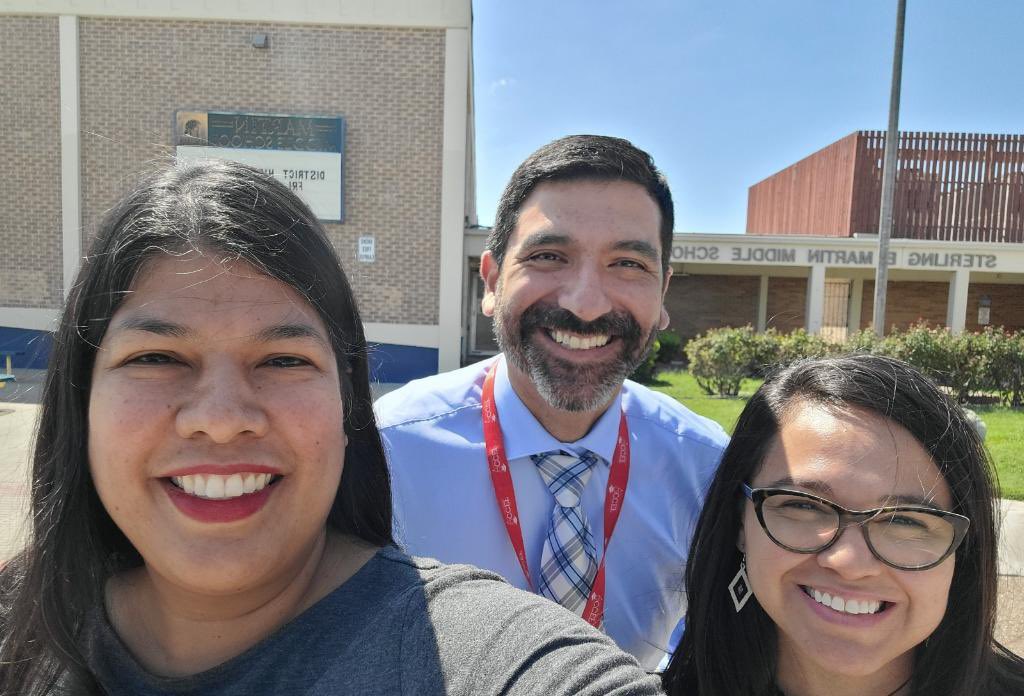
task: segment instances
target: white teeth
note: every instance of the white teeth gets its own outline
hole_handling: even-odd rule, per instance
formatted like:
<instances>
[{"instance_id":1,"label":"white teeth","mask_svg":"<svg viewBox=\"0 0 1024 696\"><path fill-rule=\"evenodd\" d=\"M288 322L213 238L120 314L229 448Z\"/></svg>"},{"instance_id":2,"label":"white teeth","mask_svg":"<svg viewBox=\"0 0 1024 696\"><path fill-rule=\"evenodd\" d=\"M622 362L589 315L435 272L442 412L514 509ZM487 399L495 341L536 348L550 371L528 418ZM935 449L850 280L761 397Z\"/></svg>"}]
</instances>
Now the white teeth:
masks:
<instances>
[{"instance_id":1,"label":"white teeth","mask_svg":"<svg viewBox=\"0 0 1024 696\"><path fill-rule=\"evenodd\" d=\"M224 493L225 497L236 497L242 495L244 486L242 476L238 474L235 474L227 478L224 485Z\"/></svg>"},{"instance_id":2,"label":"white teeth","mask_svg":"<svg viewBox=\"0 0 1024 696\"><path fill-rule=\"evenodd\" d=\"M265 488L273 477L269 474L240 473L226 476L213 474L200 474L171 477L172 483L188 494L207 499L229 499L256 492Z\"/></svg>"},{"instance_id":3,"label":"white teeth","mask_svg":"<svg viewBox=\"0 0 1024 696\"><path fill-rule=\"evenodd\" d=\"M833 596L828 593L824 593L814 588L804 587L805 593L812 597L818 602L831 608L836 611L853 615L860 614L871 614L878 613L882 607L882 602L875 600L859 600L848 599L838 596Z\"/></svg>"},{"instance_id":4,"label":"white teeth","mask_svg":"<svg viewBox=\"0 0 1024 696\"><path fill-rule=\"evenodd\" d=\"M551 337L558 343L573 350L586 350L597 347L601 347L609 342L611 336L605 335L596 335L583 337L558 330L554 330L550 332Z\"/></svg>"},{"instance_id":5,"label":"white teeth","mask_svg":"<svg viewBox=\"0 0 1024 696\"><path fill-rule=\"evenodd\" d=\"M225 477L214 475L209 475L207 479L205 490L205 497L213 499L221 499L225 497Z\"/></svg>"}]
</instances>

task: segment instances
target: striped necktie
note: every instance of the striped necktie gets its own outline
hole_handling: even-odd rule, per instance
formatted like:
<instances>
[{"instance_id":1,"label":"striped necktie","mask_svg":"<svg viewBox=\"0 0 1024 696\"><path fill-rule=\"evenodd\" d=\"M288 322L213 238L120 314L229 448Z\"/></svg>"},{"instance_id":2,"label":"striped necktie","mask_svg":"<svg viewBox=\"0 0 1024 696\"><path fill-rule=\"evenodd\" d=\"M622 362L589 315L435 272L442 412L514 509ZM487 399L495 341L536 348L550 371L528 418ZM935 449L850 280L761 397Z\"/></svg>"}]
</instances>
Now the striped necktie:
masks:
<instances>
[{"instance_id":1,"label":"striped necktie","mask_svg":"<svg viewBox=\"0 0 1024 696\"><path fill-rule=\"evenodd\" d=\"M530 456L555 499L555 503L542 552L538 589L540 594L560 604L580 616L586 604L598 567L593 535L580 501L584 489L598 457L589 451L578 457L560 450Z\"/></svg>"}]
</instances>

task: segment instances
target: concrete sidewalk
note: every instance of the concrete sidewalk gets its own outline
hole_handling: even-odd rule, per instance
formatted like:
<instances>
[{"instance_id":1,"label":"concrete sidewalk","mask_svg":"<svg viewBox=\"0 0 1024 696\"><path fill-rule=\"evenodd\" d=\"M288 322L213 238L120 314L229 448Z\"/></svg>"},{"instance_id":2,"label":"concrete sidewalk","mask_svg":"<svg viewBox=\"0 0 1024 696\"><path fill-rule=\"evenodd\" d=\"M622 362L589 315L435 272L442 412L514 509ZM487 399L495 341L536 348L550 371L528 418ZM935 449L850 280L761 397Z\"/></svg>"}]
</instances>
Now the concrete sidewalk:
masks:
<instances>
[{"instance_id":1,"label":"concrete sidewalk","mask_svg":"<svg viewBox=\"0 0 1024 696\"><path fill-rule=\"evenodd\" d=\"M1002 500L1001 505L1000 545L999 558L999 573L1005 575L1024 576L1024 501Z\"/></svg>"}]
</instances>

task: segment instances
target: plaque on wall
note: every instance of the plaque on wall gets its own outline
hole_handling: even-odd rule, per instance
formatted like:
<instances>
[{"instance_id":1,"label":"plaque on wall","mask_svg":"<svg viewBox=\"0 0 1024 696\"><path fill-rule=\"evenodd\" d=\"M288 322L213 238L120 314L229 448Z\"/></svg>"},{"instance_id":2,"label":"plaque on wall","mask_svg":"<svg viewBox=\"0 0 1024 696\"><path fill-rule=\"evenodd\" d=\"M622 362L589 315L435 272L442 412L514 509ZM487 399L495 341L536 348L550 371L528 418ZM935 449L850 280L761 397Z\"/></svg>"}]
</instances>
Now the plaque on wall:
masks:
<instances>
[{"instance_id":1,"label":"plaque on wall","mask_svg":"<svg viewBox=\"0 0 1024 696\"><path fill-rule=\"evenodd\" d=\"M302 198L321 221L344 222L343 174L345 137L345 120L340 117L279 115L273 114L176 111L174 141L178 160L226 159L253 166L277 178Z\"/></svg>"}]
</instances>

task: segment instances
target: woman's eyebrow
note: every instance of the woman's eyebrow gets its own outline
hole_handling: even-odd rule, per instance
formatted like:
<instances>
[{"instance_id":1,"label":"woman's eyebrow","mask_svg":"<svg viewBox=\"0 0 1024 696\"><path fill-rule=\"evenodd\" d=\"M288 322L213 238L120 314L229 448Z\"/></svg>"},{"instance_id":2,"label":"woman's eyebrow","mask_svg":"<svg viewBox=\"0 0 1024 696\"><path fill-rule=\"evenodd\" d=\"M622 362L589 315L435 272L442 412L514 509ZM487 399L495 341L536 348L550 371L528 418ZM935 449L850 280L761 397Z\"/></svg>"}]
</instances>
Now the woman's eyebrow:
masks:
<instances>
[{"instance_id":1,"label":"woman's eyebrow","mask_svg":"<svg viewBox=\"0 0 1024 696\"><path fill-rule=\"evenodd\" d=\"M195 331L183 325L168 321L144 316L125 317L115 325L114 330L139 331L174 338L190 338L195 335ZM311 339L324 346L330 347L329 342L322 332L313 326L305 323L287 323L273 325L262 329L253 335L253 340L260 343L267 343L280 340L295 339Z\"/></svg>"},{"instance_id":2,"label":"woman's eyebrow","mask_svg":"<svg viewBox=\"0 0 1024 696\"><path fill-rule=\"evenodd\" d=\"M819 480L800 480L787 476L770 483L770 484L764 487L795 486L808 489L826 497L834 495L834 489L826 482Z\"/></svg>"},{"instance_id":3,"label":"woman's eyebrow","mask_svg":"<svg viewBox=\"0 0 1024 696\"><path fill-rule=\"evenodd\" d=\"M933 498L912 494L908 495L904 494L897 494L895 495L883 496L878 499L883 506L900 505L917 505L932 508L938 508L939 506Z\"/></svg>"},{"instance_id":4,"label":"woman's eyebrow","mask_svg":"<svg viewBox=\"0 0 1024 696\"><path fill-rule=\"evenodd\" d=\"M167 321L144 316L130 316L121 320L114 326L114 330L125 330L146 332L164 336L183 338L191 335L192 331L185 326Z\"/></svg>"},{"instance_id":5,"label":"woman's eyebrow","mask_svg":"<svg viewBox=\"0 0 1024 696\"><path fill-rule=\"evenodd\" d=\"M329 347L329 343L321 331L310 325L301 323L290 323L270 326L261 330L254 335L254 339L259 342L272 342L277 340L296 339L301 339L305 338L312 339L321 344Z\"/></svg>"}]
</instances>

